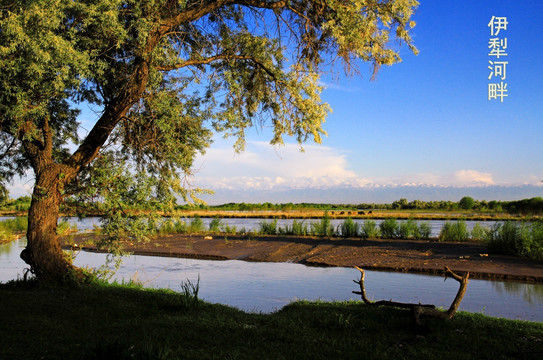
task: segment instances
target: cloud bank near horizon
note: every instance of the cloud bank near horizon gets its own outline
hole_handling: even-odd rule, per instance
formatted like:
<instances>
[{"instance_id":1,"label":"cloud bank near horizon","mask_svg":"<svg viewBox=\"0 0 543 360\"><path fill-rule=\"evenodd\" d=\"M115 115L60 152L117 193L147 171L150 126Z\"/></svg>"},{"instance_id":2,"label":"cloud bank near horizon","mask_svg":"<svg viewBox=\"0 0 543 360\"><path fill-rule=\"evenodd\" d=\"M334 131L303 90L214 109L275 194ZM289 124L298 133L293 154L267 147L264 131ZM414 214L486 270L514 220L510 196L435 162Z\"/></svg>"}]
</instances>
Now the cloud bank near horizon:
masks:
<instances>
[{"instance_id":1,"label":"cloud bank near horizon","mask_svg":"<svg viewBox=\"0 0 543 360\"><path fill-rule=\"evenodd\" d=\"M195 161L195 175L189 180L190 186L214 190L216 194L204 199L212 204L231 202L344 202L362 203L366 202L385 203L403 198L425 200L458 200L463 196L470 196L483 200L512 200L529 197L540 196L543 189L540 177L533 175L524 182L510 183L497 181L492 173L471 169L461 169L445 175L431 172L408 174L394 178L362 176L349 168L348 153L324 145L303 145L303 153L299 145L287 143L283 146L274 147L263 141L249 141L244 152L236 154L230 146L211 148ZM33 181L26 178L19 179L9 186L10 196L15 197L31 194Z\"/></svg>"},{"instance_id":2,"label":"cloud bank near horizon","mask_svg":"<svg viewBox=\"0 0 543 360\"><path fill-rule=\"evenodd\" d=\"M313 189L353 188L358 189L394 188L401 187L455 187L459 188L472 187L537 185L536 176L526 182L508 183L495 181L493 174L472 169L460 169L449 174L423 173L408 174L395 178L366 177L356 173L349 168L346 154L330 147L319 145L305 145L303 153L297 144L287 144L275 148L265 142L248 142L246 151L236 155L231 148L213 148L197 161L197 169L192 181L194 185L216 190L275 191Z\"/></svg>"}]
</instances>

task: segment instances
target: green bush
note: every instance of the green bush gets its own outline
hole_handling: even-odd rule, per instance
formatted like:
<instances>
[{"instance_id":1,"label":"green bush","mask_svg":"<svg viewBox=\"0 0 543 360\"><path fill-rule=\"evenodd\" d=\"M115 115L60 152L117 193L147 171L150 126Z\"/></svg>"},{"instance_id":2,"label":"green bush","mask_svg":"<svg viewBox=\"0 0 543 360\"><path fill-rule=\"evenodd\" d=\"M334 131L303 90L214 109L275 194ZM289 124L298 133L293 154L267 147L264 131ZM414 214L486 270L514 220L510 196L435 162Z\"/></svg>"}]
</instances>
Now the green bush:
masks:
<instances>
[{"instance_id":1,"label":"green bush","mask_svg":"<svg viewBox=\"0 0 543 360\"><path fill-rule=\"evenodd\" d=\"M392 218L390 218L381 222L379 226L382 238L390 238L388 239L394 238L398 236L399 226L397 220Z\"/></svg>"},{"instance_id":2,"label":"green bush","mask_svg":"<svg viewBox=\"0 0 543 360\"><path fill-rule=\"evenodd\" d=\"M221 224L220 229L221 227L222 232L226 233L227 234L236 234L237 232L237 227L235 226L231 226L227 224Z\"/></svg>"},{"instance_id":3,"label":"green bush","mask_svg":"<svg viewBox=\"0 0 543 360\"><path fill-rule=\"evenodd\" d=\"M377 238L380 236L380 232L379 228L374 220L366 220L362 225L360 230L362 238Z\"/></svg>"},{"instance_id":4,"label":"green bush","mask_svg":"<svg viewBox=\"0 0 543 360\"><path fill-rule=\"evenodd\" d=\"M320 221L315 223L311 223L311 232L313 235L320 236L334 236L335 232L333 227L331 223L331 220L328 214L328 212L325 212L324 216Z\"/></svg>"},{"instance_id":5,"label":"green bush","mask_svg":"<svg viewBox=\"0 0 543 360\"><path fill-rule=\"evenodd\" d=\"M431 228L430 223L426 221L427 222L423 222L419 223L418 228L417 235L419 236L418 238L427 240L428 239L430 238L431 232Z\"/></svg>"},{"instance_id":6,"label":"green bush","mask_svg":"<svg viewBox=\"0 0 543 360\"><path fill-rule=\"evenodd\" d=\"M412 219L408 219L410 220L400 222L399 225L397 233L399 237L403 239L416 238L420 238L420 235L418 233L418 228L417 223Z\"/></svg>"},{"instance_id":7,"label":"green bush","mask_svg":"<svg viewBox=\"0 0 543 360\"><path fill-rule=\"evenodd\" d=\"M441 230L439 237L439 241L445 241L460 242L469 240L469 232L467 229L466 221L462 220L455 221L447 221Z\"/></svg>"},{"instance_id":8,"label":"green bush","mask_svg":"<svg viewBox=\"0 0 543 360\"><path fill-rule=\"evenodd\" d=\"M15 233L19 233L26 232L28 225L28 221L27 217L15 217L17 218L0 221L0 241L9 241L15 239Z\"/></svg>"},{"instance_id":9,"label":"green bush","mask_svg":"<svg viewBox=\"0 0 543 360\"><path fill-rule=\"evenodd\" d=\"M165 234L184 233L188 232L187 224L183 221L174 221L170 219L167 219L161 223L157 231L159 235L160 234Z\"/></svg>"},{"instance_id":10,"label":"green bush","mask_svg":"<svg viewBox=\"0 0 543 360\"><path fill-rule=\"evenodd\" d=\"M538 260L543 260L543 222L540 221L531 223L517 223L509 221L508 222L496 224L492 229L488 237L488 251L494 253L526 257Z\"/></svg>"},{"instance_id":11,"label":"green bush","mask_svg":"<svg viewBox=\"0 0 543 360\"><path fill-rule=\"evenodd\" d=\"M352 218L348 217L348 218L344 220L342 224L340 226L341 236L346 237L358 237L359 235L360 224L354 221Z\"/></svg>"},{"instance_id":12,"label":"green bush","mask_svg":"<svg viewBox=\"0 0 543 360\"><path fill-rule=\"evenodd\" d=\"M259 225L259 234L276 235L278 232L277 223L277 219L274 219L274 220L270 222L264 221L260 222Z\"/></svg>"},{"instance_id":13,"label":"green bush","mask_svg":"<svg viewBox=\"0 0 543 360\"><path fill-rule=\"evenodd\" d=\"M292 224L289 228L288 224L284 229L279 227L279 231L281 234L288 235L305 236L309 233L307 224L304 224L304 221L299 222L295 219L294 219Z\"/></svg>"},{"instance_id":14,"label":"green bush","mask_svg":"<svg viewBox=\"0 0 543 360\"><path fill-rule=\"evenodd\" d=\"M70 233L77 232L77 226L76 224L72 225L67 221L62 221L58 223L57 228L57 234L60 235L66 235Z\"/></svg>"},{"instance_id":15,"label":"green bush","mask_svg":"<svg viewBox=\"0 0 543 360\"><path fill-rule=\"evenodd\" d=\"M191 221L189 227L189 232L191 233L195 233L202 232L204 228L204 225L202 220L199 216L195 216Z\"/></svg>"},{"instance_id":16,"label":"green bush","mask_svg":"<svg viewBox=\"0 0 543 360\"><path fill-rule=\"evenodd\" d=\"M221 219L217 217L214 217L209 224L209 230L212 232L216 233L220 232L221 223Z\"/></svg>"},{"instance_id":17,"label":"green bush","mask_svg":"<svg viewBox=\"0 0 543 360\"><path fill-rule=\"evenodd\" d=\"M472 230L471 231L471 239L475 241L485 241L489 235L489 234L491 230L487 227L483 226L479 223L476 223Z\"/></svg>"}]
</instances>

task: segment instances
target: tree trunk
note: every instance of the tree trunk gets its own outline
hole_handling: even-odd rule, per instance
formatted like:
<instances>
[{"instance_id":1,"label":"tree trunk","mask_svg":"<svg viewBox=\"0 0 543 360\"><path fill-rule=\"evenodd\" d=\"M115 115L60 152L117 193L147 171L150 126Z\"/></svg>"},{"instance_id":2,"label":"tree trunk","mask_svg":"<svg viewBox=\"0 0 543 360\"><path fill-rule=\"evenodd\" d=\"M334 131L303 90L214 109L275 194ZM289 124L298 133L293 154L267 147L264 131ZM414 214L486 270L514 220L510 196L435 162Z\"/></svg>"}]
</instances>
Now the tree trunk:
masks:
<instances>
[{"instance_id":1,"label":"tree trunk","mask_svg":"<svg viewBox=\"0 0 543 360\"><path fill-rule=\"evenodd\" d=\"M31 204L28 215L27 246L22 252L20 256L26 263L30 265L30 270L39 280L52 281L59 281L65 278L69 271L73 269L70 259L64 254L60 246L60 242L56 232L61 200L60 187L61 185L60 174L58 167L52 166L38 175L34 189Z\"/></svg>"}]
</instances>

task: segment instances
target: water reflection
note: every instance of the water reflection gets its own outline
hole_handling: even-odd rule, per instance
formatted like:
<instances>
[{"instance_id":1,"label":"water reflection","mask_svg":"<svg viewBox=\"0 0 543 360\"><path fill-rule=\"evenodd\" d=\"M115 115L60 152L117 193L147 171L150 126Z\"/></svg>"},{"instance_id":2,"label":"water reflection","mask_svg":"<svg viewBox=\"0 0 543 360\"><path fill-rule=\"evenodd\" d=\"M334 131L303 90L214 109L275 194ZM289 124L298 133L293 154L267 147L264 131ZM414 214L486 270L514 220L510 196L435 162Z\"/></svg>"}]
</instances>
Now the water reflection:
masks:
<instances>
[{"instance_id":1,"label":"water reflection","mask_svg":"<svg viewBox=\"0 0 543 360\"><path fill-rule=\"evenodd\" d=\"M521 296L526 303L533 305L541 305L543 302L543 286L535 286L531 287L523 286L524 284L513 282L492 282L495 291L499 294L507 294Z\"/></svg>"}]
</instances>

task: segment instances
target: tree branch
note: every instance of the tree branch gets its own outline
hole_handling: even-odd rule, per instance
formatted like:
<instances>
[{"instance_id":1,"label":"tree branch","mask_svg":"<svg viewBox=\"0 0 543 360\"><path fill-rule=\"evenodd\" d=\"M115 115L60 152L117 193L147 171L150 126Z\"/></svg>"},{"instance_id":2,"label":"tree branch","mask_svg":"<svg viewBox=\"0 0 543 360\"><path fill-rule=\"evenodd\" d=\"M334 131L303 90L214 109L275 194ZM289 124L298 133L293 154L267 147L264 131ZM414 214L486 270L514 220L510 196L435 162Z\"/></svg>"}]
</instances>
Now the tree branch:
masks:
<instances>
[{"instance_id":1,"label":"tree branch","mask_svg":"<svg viewBox=\"0 0 543 360\"><path fill-rule=\"evenodd\" d=\"M451 319L457 310L465 294L467 287L469 275L469 271L463 278L451 271L448 267L445 267L445 275L447 279L448 275L460 283L460 285L457 294L450 307L446 312L436 309L435 305L425 304L401 303L383 300L372 302L367 298L364 285L365 273L363 269L356 266L353 267L361 272L361 277L359 281L352 280L360 286L360 291L353 291L354 294L360 295L365 304L376 306L390 306L411 309L416 323L420 325L422 316L438 318Z\"/></svg>"},{"instance_id":2,"label":"tree branch","mask_svg":"<svg viewBox=\"0 0 543 360\"><path fill-rule=\"evenodd\" d=\"M209 64L215 61L222 60L248 60L254 63L259 67L265 71L271 78L277 79L274 73L259 61L256 57L249 55L235 55L221 54L202 59L198 59L188 60L181 63L176 64L169 66L158 66L155 68L159 71L170 71L179 69L190 66L204 65Z\"/></svg>"}]
</instances>

